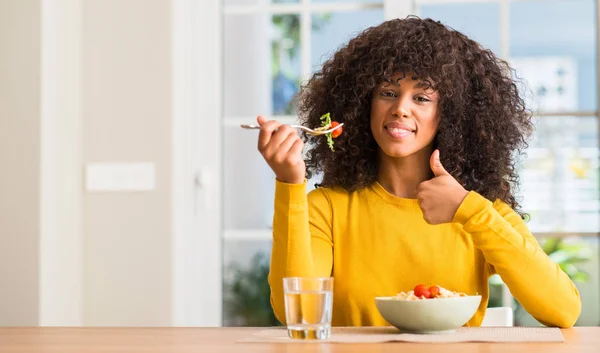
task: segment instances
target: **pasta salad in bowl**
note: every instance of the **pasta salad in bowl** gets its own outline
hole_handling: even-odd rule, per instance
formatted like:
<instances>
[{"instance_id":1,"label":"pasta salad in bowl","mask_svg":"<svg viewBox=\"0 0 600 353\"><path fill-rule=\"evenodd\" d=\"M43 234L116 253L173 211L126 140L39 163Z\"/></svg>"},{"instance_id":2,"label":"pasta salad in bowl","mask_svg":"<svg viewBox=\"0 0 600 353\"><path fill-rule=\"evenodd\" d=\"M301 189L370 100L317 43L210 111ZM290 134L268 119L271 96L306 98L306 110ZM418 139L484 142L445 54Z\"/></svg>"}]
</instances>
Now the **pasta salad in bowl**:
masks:
<instances>
[{"instance_id":1,"label":"pasta salad in bowl","mask_svg":"<svg viewBox=\"0 0 600 353\"><path fill-rule=\"evenodd\" d=\"M376 307L385 320L403 332L426 333L452 332L464 325L471 319L476 312L481 302L481 295L469 295L465 293L450 290L437 285L427 286L420 284L410 291L399 293L395 296L375 298Z\"/></svg>"}]
</instances>

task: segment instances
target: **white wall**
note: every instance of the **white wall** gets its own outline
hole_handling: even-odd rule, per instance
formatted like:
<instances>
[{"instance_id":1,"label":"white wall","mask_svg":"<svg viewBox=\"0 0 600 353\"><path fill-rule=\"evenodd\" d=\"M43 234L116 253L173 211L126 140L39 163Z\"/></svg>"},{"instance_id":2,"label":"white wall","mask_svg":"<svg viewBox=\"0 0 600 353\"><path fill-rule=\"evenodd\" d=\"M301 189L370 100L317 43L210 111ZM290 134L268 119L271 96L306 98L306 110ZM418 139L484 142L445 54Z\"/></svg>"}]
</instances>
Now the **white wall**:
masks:
<instances>
[{"instance_id":1,"label":"white wall","mask_svg":"<svg viewBox=\"0 0 600 353\"><path fill-rule=\"evenodd\" d=\"M41 61L41 130L40 139L41 169L39 247L39 324L44 326L55 325L82 325L82 319L82 204L81 150L81 0L43 0L41 4L42 44Z\"/></svg>"},{"instance_id":2,"label":"white wall","mask_svg":"<svg viewBox=\"0 0 600 353\"><path fill-rule=\"evenodd\" d=\"M0 161L3 171L0 180L0 326L31 325L148 326L168 326L174 323L173 304L173 240L172 204L173 194L172 111L171 0L0 0ZM91 193L83 189L84 167L89 162L135 162L153 162L156 172L156 189L144 192Z\"/></svg>"},{"instance_id":3,"label":"white wall","mask_svg":"<svg viewBox=\"0 0 600 353\"><path fill-rule=\"evenodd\" d=\"M221 17L221 0L173 0L173 52L173 161L174 165L173 188L173 225L174 229L173 244L173 324L177 326L221 326L221 263L221 240L220 236L221 220L221 120L221 39L220 35Z\"/></svg>"}]
</instances>

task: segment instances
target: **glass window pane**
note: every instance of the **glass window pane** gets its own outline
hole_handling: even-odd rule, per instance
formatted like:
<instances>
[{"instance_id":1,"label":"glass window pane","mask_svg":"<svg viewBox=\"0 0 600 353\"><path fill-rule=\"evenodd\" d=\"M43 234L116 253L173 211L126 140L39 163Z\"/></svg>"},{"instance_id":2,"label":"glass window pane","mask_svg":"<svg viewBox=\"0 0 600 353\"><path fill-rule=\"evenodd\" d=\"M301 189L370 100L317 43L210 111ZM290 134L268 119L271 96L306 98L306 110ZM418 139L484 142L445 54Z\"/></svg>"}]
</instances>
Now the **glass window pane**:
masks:
<instances>
[{"instance_id":1,"label":"glass window pane","mask_svg":"<svg viewBox=\"0 0 600 353\"><path fill-rule=\"evenodd\" d=\"M299 89L301 67L300 63L299 16L295 15L247 15L227 14L224 21L224 73L223 94L224 116L285 115L290 115L295 113L292 99Z\"/></svg>"},{"instance_id":2,"label":"glass window pane","mask_svg":"<svg viewBox=\"0 0 600 353\"><path fill-rule=\"evenodd\" d=\"M553 256L557 252L546 251L552 259L557 259L557 263L567 272L578 288L582 302L582 310L576 326L596 326L600 325L600 295L599 290L600 286L599 239L598 237L570 237L561 240L558 244L559 250L562 246L562 251L566 251L567 256L560 256L562 260L558 260L558 256ZM515 325L522 326L541 326L541 324L525 311L520 305L516 305L515 316L514 314ZM546 249L550 249L553 247L545 246L550 241L556 245L556 238L554 239L539 239L539 243Z\"/></svg>"},{"instance_id":3,"label":"glass window pane","mask_svg":"<svg viewBox=\"0 0 600 353\"><path fill-rule=\"evenodd\" d=\"M225 229L267 229L271 227L272 223L275 177L273 173L256 148L258 134L257 130L244 130L236 126L224 127L223 151L223 220Z\"/></svg>"},{"instance_id":4,"label":"glass window pane","mask_svg":"<svg viewBox=\"0 0 600 353\"><path fill-rule=\"evenodd\" d=\"M298 3L301 1L299 0L224 0L223 2L225 6L232 5L263 5L269 3Z\"/></svg>"},{"instance_id":5,"label":"glass window pane","mask_svg":"<svg viewBox=\"0 0 600 353\"><path fill-rule=\"evenodd\" d=\"M421 18L430 18L449 26L475 40L485 47L492 50L496 55L501 56L500 29L500 7L498 3L468 3L462 4L459 3L455 4L443 4L421 5L418 8L418 13Z\"/></svg>"},{"instance_id":6,"label":"glass window pane","mask_svg":"<svg viewBox=\"0 0 600 353\"><path fill-rule=\"evenodd\" d=\"M255 327L280 325L273 314L270 304L270 291L267 279L269 267L271 240L260 241L231 239L223 241L223 261L224 265L223 272L223 326L250 326Z\"/></svg>"},{"instance_id":7,"label":"glass window pane","mask_svg":"<svg viewBox=\"0 0 600 353\"><path fill-rule=\"evenodd\" d=\"M319 4L326 3L378 3L383 5L383 0L309 0L313 3L321 3Z\"/></svg>"},{"instance_id":8,"label":"glass window pane","mask_svg":"<svg viewBox=\"0 0 600 353\"><path fill-rule=\"evenodd\" d=\"M569 1L510 2L510 52L511 62L517 70L519 76L525 79L534 98L530 102L531 108L543 111L593 111L597 109L596 52L596 28L594 0L573 0Z\"/></svg>"},{"instance_id":9,"label":"glass window pane","mask_svg":"<svg viewBox=\"0 0 600 353\"><path fill-rule=\"evenodd\" d=\"M540 117L535 119L536 130L520 172L521 185L520 194L523 199L523 210L531 216L528 225L532 232L600 232L599 178L598 119L594 117L565 117Z\"/></svg>"},{"instance_id":10,"label":"glass window pane","mask_svg":"<svg viewBox=\"0 0 600 353\"><path fill-rule=\"evenodd\" d=\"M313 14L312 21L311 66L313 70L317 70L321 67L322 63L331 57L337 49L346 44L348 41L366 28L380 24L384 19L384 14L383 9L372 9L355 12L324 13L320 14Z\"/></svg>"},{"instance_id":11,"label":"glass window pane","mask_svg":"<svg viewBox=\"0 0 600 353\"><path fill-rule=\"evenodd\" d=\"M272 225L275 182L275 176L256 148L258 134L258 130L245 130L235 126L225 126L224 130L223 149L223 215L224 229L230 230L243 229L270 229ZM316 175L307 182L306 192L314 190L314 184L320 180L321 175Z\"/></svg>"},{"instance_id":12,"label":"glass window pane","mask_svg":"<svg viewBox=\"0 0 600 353\"><path fill-rule=\"evenodd\" d=\"M300 17L296 15L274 15L272 18L273 32L273 36L271 40L272 54L272 78L272 114L281 115L291 115L295 114L295 108L292 100L299 89L301 76L300 35Z\"/></svg>"}]
</instances>

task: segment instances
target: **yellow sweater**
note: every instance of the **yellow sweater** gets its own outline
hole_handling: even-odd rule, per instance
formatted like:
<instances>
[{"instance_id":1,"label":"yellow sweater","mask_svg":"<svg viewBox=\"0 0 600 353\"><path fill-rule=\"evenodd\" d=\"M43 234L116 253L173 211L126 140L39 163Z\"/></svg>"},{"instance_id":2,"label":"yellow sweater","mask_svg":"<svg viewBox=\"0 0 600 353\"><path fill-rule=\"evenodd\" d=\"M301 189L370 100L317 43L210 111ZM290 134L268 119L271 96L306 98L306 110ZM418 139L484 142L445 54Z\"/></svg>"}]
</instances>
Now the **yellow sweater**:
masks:
<instances>
[{"instance_id":1,"label":"yellow sweater","mask_svg":"<svg viewBox=\"0 0 600 353\"><path fill-rule=\"evenodd\" d=\"M285 314L282 278L295 276L316 277L334 276L334 294L332 324L336 326L368 326L389 325L378 313L374 301L375 296L391 296L403 291L409 291L418 283L440 285L451 290L482 295L482 302L477 312L467 325L479 326L484 316L489 297L488 278L496 272L500 275L514 296L532 316L547 326L571 327L580 315L581 303L578 291L566 274L546 256L519 215L503 202L491 202L475 192L470 192L458 209L451 224L429 225L424 220L416 199L403 199L391 195L378 183L364 189L349 193L342 189L319 188L306 194L305 184L287 184L276 181L272 258L269 279L271 290L271 303L277 318L285 324Z\"/></svg>"}]
</instances>

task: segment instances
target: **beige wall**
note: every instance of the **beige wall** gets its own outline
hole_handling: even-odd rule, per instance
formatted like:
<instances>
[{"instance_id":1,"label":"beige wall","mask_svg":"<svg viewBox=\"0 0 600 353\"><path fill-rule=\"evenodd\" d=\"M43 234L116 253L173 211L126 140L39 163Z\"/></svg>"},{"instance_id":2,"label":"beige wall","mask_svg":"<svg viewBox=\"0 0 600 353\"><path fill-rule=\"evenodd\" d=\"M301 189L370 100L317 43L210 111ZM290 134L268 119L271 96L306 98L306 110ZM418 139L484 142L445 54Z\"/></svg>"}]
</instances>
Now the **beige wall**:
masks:
<instances>
[{"instance_id":1,"label":"beige wall","mask_svg":"<svg viewBox=\"0 0 600 353\"><path fill-rule=\"evenodd\" d=\"M38 267L40 180L40 89L40 0L0 0L0 164L2 168L0 179L0 325L30 325L38 323Z\"/></svg>"},{"instance_id":2,"label":"beige wall","mask_svg":"<svg viewBox=\"0 0 600 353\"><path fill-rule=\"evenodd\" d=\"M0 326L29 325L61 325L167 326L172 324L172 240L171 200L172 196L171 99L171 0L45 0L42 7L40 0L0 0L0 205ZM84 166L94 162L150 162L156 165L156 189L144 192L90 193L83 189Z\"/></svg>"},{"instance_id":3,"label":"beige wall","mask_svg":"<svg viewBox=\"0 0 600 353\"><path fill-rule=\"evenodd\" d=\"M134 193L85 193L84 198L84 241L83 245L84 277L84 325L169 325L171 321L171 181L170 177L171 161L171 79L170 0L83 0L82 37L83 43L82 68L83 162L155 162L157 170L155 191Z\"/></svg>"}]
</instances>

